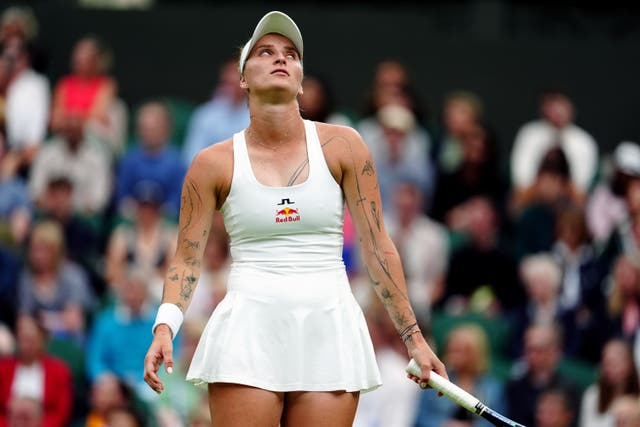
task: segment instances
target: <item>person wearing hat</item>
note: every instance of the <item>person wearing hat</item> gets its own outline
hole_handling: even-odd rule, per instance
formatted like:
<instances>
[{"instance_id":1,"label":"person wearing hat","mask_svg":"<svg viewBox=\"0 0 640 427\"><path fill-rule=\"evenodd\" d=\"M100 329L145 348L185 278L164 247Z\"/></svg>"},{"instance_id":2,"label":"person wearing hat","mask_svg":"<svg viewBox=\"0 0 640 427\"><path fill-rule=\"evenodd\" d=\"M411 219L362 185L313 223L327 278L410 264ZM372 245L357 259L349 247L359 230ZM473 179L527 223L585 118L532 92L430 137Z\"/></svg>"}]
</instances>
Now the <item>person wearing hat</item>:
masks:
<instances>
[{"instance_id":1,"label":"person wearing hat","mask_svg":"<svg viewBox=\"0 0 640 427\"><path fill-rule=\"evenodd\" d=\"M627 218L628 210L625 198L629 182L640 179L640 145L634 142L624 141L618 144L611 157L611 173L608 181L600 183L594 190L588 201L586 208L586 216L588 228L596 243L601 244L606 243L614 229L618 226Z\"/></svg>"},{"instance_id":2,"label":"person wearing hat","mask_svg":"<svg viewBox=\"0 0 640 427\"><path fill-rule=\"evenodd\" d=\"M214 311L199 341L186 380L208 385L213 426L351 426L360 394L382 385L371 341L361 309L351 292L342 258L342 226L345 200L358 232L365 264L375 288L409 353L419 364L424 375L410 378L426 387L431 369L446 377L446 369L422 336L408 298L400 258L384 226L376 170L370 153L360 136L350 128L302 120L297 101L303 77L303 41L298 27L286 14L275 11L264 15L239 57L240 85L247 92L251 121L248 128L227 140L204 149L196 156L184 180L179 228L178 247L165 279L163 299L154 326L154 338L145 359L145 380L158 394L165 388L157 374L163 362L168 373L173 371L172 343L197 284L203 251L215 209L221 210L230 239L232 261L227 294Z\"/></svg>"}]
</instances>

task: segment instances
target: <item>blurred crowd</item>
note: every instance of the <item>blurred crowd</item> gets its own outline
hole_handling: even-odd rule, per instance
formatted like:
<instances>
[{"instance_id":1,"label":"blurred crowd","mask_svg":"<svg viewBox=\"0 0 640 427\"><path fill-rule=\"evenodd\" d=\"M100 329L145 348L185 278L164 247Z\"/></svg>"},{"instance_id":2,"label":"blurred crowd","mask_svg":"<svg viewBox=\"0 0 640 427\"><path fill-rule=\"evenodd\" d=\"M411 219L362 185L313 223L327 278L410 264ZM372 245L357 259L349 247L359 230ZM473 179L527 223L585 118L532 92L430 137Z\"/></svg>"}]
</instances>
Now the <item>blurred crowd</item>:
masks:
<instances>
[{"instance_id":1,"label":"blurred crowd","mask_svg":"<svg viewBox=\"0 0 640 427\"><path fill-rule=\"evenodd\" d=\"M604 153L589 132L574 122L577 107L561 88L550 88L540 94L540 116L523 124L512 141L498 141L482 99L468 91L451 91L439 111L427 115L405 65L391 59L376 65L360 113L346 112L334 104L329 82L308 72L299 101L303 118L356 127L369 147L376 165L386 225L402 257L408 290L421 326L443 360L453 381L498 411L530 427L640 427L640 145L621 140L612 152ZM245 94L240 88L236 58L229 58L218 71L218 82L209 101L199 106L163 96L136 106L128 105L109 69L115 55L103 39L89 34L78 39L73 47L67 75L53 82L47 76L48 55L37 39L38 22L29 8L11 7L3 11L0 24L0 426L207 426L209 421L206 391L185 383L184 374L208 316L224 296L229 257L228 239L220 216L216 215L205 251L202 274L177 342L173 375L162 374L166 392L158 396L143 383L142 370L166 268L175 248L182 180L193 157L201 149L247 127L249 120ZM347 211L345 215L344 258L356 296L368 320L385 386L362 397L355 424L360 427L467 427L487 423L432 392L423 392L404 377L407 352L373 293L358 254L357 240Z\"/></svg>"}]
</instances>

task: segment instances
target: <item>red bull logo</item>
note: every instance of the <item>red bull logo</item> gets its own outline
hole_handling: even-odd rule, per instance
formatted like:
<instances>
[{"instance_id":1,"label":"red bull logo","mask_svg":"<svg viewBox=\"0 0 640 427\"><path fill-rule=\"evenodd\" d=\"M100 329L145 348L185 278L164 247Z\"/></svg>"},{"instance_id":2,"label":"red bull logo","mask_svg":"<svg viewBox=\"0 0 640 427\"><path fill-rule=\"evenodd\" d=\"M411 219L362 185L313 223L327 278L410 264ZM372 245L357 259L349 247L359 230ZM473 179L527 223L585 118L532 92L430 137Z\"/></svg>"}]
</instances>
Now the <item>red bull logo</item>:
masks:
<instances>
[{"instance_id":1,"label":"red bull logo","mask_svg":"<svg viewBox=\"0 0 640 427\"><path fill-rule=\"evenodd\" d=\"M275 221L277 223L283 223L300 221L299 209L289 208L291 207L286 207L282 209L276 210Z\"/></svg>"}]
</instances>

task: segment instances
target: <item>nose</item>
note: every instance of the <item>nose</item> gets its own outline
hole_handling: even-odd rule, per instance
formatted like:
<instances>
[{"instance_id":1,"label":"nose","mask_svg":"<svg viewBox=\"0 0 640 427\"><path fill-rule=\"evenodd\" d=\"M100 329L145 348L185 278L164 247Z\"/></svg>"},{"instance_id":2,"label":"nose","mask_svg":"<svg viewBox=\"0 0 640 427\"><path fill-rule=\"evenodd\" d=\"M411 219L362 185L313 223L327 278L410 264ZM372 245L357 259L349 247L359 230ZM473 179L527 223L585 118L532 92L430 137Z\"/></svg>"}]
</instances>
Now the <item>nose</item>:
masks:
<instances>
[{"instance_id":1,"label":"nose","mask_svg":"<svg viewBox=\"0 0 640 427\"><path fill-rule=\"evenodd\" d=\"M282 52L278 52L276 55L275 59L275 63L278 64L286 64L286 55Z\"/></svg>"}]
</instances>

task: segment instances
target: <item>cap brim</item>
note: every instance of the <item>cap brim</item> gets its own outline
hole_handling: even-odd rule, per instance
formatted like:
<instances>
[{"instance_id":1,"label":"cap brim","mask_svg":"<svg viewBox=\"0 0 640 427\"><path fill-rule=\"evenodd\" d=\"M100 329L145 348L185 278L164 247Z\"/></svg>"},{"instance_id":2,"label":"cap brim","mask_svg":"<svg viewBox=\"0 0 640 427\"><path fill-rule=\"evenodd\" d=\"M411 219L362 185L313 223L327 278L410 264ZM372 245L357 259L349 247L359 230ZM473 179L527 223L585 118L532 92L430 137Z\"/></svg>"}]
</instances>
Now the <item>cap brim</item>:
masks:
<instances>
[{"instance_id":1,"label":"cap brim","mask_svg":"<svg viewBox=\"0 0 640 427\"><path fill-rule=\"evenodd\" d=\"M289 39L295 46L302 60L303 54L303 42L300 30L295 23L289 16L282 12L276 11L272 11L263 16L257 25L250 40L244 46L241 54L239 66L241 74L243 73L245 64L248 57L256 42L264 35L274 33L279 34Z\"/></svg>"}]
</instances>

